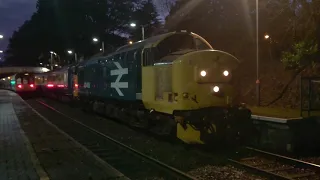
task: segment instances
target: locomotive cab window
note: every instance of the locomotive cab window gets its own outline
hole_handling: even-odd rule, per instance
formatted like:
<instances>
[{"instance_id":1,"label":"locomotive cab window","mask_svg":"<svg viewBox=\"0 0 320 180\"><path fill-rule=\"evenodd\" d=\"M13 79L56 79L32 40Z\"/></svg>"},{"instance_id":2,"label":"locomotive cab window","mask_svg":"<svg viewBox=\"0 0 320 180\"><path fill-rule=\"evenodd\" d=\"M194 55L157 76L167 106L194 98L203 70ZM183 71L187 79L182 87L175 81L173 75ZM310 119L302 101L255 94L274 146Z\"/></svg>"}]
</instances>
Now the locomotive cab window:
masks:
<instances>
[{"instance_id":1,"label":"locomotive cab window","mask_svg":"<svg viewBox=\"0 0 320 180\"><path fill-rule=\"evenodd\" d=\"M188 52L197 49L195 43L194 38L192 35L188 34L176 34L170 37L169 37L161 42L157 47L158 51L157 56L157 60L155 63L161 62L159 60L167 56L174 55L180 55ZM167 61L172 61L170 60L164 60Z\"/></svg>"},{"instance_id":2,"label":"locomotive cab window","mask_svg":"<svg viewBox=\"0 0 320 180\"><path fill-rule=\"evenodd\" d=\"M199 38L195 38L195 43L197 50L208 50L212 48L210 47L204 42L200 39Z\"/></svg>"}]
</instances>

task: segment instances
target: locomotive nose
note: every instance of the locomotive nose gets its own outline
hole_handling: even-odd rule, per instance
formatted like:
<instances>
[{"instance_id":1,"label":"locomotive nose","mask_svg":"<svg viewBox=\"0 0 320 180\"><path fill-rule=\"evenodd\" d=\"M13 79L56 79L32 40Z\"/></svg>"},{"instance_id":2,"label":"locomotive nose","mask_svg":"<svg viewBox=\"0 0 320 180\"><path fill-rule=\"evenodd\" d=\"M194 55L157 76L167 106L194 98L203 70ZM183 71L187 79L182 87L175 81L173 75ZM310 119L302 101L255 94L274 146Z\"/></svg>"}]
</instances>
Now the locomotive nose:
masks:
<instances>
[{"instance_id":1,"label":"locomotive nose","mask_svg":"<svg viewBox=\"0 0 320 180\"><path fill-rule=\"evenodd\" d=\"M215 50L211 50L209 51L201 51L194 54L191 54L190 57L191 64L194 64L195 72L195 81L200 84L205 83L226 83L230 81L232 77L232 70L234 70L238 65L239 61L233 56L225 52Z\"/></svg>"}]
</instances>

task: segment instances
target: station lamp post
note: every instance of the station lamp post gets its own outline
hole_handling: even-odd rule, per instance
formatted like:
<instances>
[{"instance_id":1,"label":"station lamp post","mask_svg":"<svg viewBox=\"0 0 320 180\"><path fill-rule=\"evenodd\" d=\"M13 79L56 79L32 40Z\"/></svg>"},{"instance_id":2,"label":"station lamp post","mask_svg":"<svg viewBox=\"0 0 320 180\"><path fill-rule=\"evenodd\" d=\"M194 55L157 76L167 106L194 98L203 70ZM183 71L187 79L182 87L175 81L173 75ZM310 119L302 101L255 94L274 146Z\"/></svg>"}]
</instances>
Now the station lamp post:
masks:
<instances>
[{"instance_id":1,"label":"station lamp post","mask_svg":"<svg viewBox=\"0 0 320 180\"><path fill-rule=\"evenodd\" d=\"M269 52L271 60L273 59L272 55L271 46L272 41L270 36L268 35L270 34L265 34L265 37L264 35L265 40L268 40L269 42L268 49L269 47Z\"/></svg>"},{"instance_id":2,"label":"station lamp post","mask_svg":"<svg viewBox=\"0 0 320 180\"><path fill-rule=\"evenodd\" d=\"M74 54L75 62L79 61L78 60L76 51ZM72 55L73 53L73 51L71 50L66 51L68 52L68 54Z\"/></svg>"},{"instance_id":3,"label":"station lamp post","mask_svg":"<svg viewBox=\"0 0 320 180\"><path fill-rule=\"evenodd\" d=\"M259 0L256 0L256 94L257 102L257 106L260 106L260 88L259 65Z\"/></svg>"},{"instance_id":4,"label":"station lamp post","mask_svg":"<svg viewBox=\"0 0 320 180\"><path fill-rule=\"evenodd\" d=\"M102 43L101 49L100 52L102 49L103 54L105 51L105 45L103 40ZM99 39L95 37L91 40L93 40L94 43L95 41L95 43L99 41Z\"/></svg>"},{"instance_id":5,"label":"station lamp post","mask_svg":"<svg viewBox=\"0 0 320 180\"><path fill-rule=\"evenodd\" d=\"M58 54L52 51L50 51L51 59L50 57L50 62L51 70L53 70L53 57L55 54L55 56Z\"/></svg>"},{"instance_id":6,"label":"station lamp post","mask_svg":"<svg viewBox=\"0 0 320 180\"><path fill-rule=\"evenodd\" d=\"M145 38L145 29L146 25L141 25L142 39L143 41ZM130 26L134 28L138 25L135 23L131 23Z\"/></svg>"}]
</instances>

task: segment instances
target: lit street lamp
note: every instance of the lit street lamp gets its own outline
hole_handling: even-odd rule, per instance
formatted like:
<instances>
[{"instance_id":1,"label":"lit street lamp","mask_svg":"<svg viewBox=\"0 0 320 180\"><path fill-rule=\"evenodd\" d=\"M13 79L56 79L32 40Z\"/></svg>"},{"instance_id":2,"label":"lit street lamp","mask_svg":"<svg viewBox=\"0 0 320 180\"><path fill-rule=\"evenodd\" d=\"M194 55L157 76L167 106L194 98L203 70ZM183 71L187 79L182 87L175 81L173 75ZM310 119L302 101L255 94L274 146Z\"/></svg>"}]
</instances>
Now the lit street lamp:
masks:
<instances>
[{"instance_id":1,"label":"lit street lamp","mask_svg":"<svg viewBox=\"0 0 320 180\"><path fill-rule=\"evenodd\" d=\"M75 62L79 61L77 59L77 53L74 53ZM73 51L71 50L66 51L68 52L68 54L72 55L73 53Z\"/></svg>"},{"instance_id":2,"label":"lit street lamp","mask_svg":"<svg viewBox=\"0 0 320 180\"><path fill-rule=\"evenodd\" d=\"M2 35L0 35L0 39L3 39L5 37Z\"/></svg>"},{"instance_id":3,"label":"lit street lamp","mask_svg":"<svg viewBox=\"0 0 320 180\"><path fill-rule=\"evenodd\" d=\"M102 50L103 54L105 51L105 45L103 40L102 42L102 47L100 51ZM100 40L97 38L93 38L93 42L98 42Z\"/></svg>"},{"instance_id":4,"label":"lit street lamp","mask_svg":"<svg viewBox=\"0 0 320 180\"><path fill-rule=\"evenodd\" d=\"M129 44L133 44L133 41L129 41Z\"/></svg>"},{"instance_id":5,"label":"lit street lamp","mask_svg":"<svg viewBox=\"0 0 320 180\"><path fill-rule=\"evenodd\" d=\"M53 55L57 56L56 55L58 54L52 51L50 51L51 57L50 59L51 63L50 61L51 66L50 64L51 68L52 71L53 69Z\"/></svg>"},{"instance_id":6,"label":"lit street lamp","mask_svg":"<svg viewBox=\"0 0 320 180\"><path fill-rule=\"evenodd\" d=\"M145 38L145 26L147 25L141 25L142 36L142 40L146 39ZM137 26L136 23L131 23L130 26L134 28Z\"/></svg>"},{"instance_id":7,"label":"lit street lamp","mask_svg":"<svg viewBox=\"0 0 320 180\"><path fill-rule=\"evenodd\" d=\"M267 40L269 40L269 52L271 60L273 59L271 49L271 42L272 44L271 37L267 34L263 37Z\"/></svg>"}]
</instances>

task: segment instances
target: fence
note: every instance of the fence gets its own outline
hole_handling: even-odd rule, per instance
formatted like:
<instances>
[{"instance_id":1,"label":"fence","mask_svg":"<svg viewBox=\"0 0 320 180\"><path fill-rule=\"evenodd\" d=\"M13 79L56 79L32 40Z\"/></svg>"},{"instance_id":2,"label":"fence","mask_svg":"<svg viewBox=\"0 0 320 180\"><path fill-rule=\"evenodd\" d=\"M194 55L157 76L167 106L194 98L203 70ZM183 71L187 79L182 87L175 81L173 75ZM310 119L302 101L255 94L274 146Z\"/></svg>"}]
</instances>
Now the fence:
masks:
<instances>
[{"instance_id":1,"label":"fence","mask_svg":"<svg viewBox=\"0 0 320 180\"><path fill-rule=\"evenodd\" d=\"M301 107L300 110L300 114L302 117L303 112L307 112L307 113L309 117L311 113L315 111L320 111L320 77L301 77L300 100Z\"/></svg>"}]
</instances>

